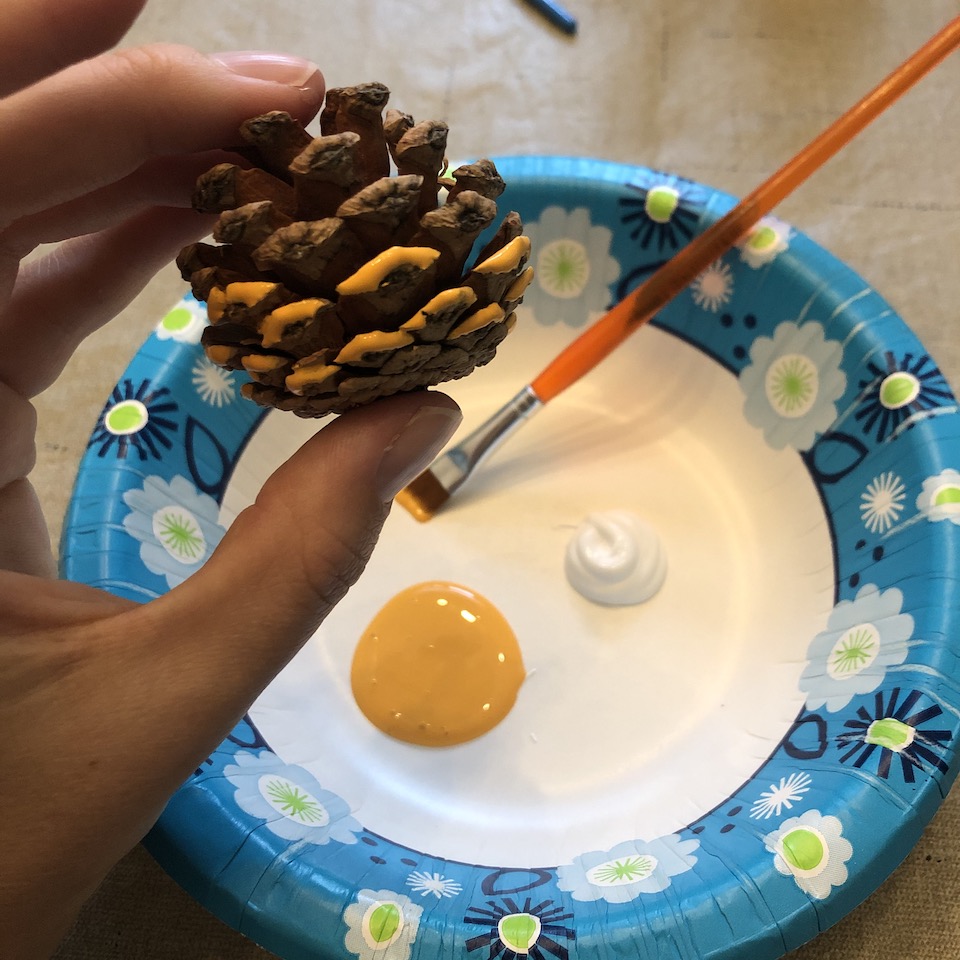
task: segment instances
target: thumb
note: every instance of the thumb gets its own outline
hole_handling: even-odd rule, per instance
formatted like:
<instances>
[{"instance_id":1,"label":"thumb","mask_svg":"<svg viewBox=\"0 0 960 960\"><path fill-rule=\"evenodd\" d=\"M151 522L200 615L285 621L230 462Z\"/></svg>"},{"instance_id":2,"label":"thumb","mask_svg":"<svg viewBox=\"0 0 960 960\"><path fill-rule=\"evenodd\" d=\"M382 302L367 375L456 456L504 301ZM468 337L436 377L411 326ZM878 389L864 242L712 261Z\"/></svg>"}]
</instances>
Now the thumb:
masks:
<instances>
[{"instance_id":1,"label":"thumb","mask_svg":"<svg viewBox=\"0 0 960 960\"><path fill-rule=\"evenodd\" d=\"M305 641L360 575L373 549L394 495L431 463L461 422L460 411L450 398L435 392L418 392L384 400L343 415L322 429L268 479L254 504L239 514L210 560L180 587L138 611L161 622L143 634L173 638L164 644L181 676L218 677L218 686L239 698L234 707L241 713Z\"/></svg>"}]
</instances>

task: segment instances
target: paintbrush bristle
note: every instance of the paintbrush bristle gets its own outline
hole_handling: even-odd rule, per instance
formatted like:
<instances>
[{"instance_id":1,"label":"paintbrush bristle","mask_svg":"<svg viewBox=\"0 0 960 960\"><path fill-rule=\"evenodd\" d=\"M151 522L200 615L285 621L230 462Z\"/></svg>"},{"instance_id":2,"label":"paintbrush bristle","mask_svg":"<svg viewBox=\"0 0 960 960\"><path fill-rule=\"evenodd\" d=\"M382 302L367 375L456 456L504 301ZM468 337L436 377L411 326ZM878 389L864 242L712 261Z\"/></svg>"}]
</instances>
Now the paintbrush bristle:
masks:
<instances>
[{"instance_id":1,"label":"paintbrush bristle","mask_svg":"<svg viewBox=\"0 0 960 960\"><path fill-rule=\"evenodd\" d=\"M428 468L397 494L395 501L417 520L422 523L428 522L450 497L450 493L436 477Z\"/></svg>"}]
</instances>

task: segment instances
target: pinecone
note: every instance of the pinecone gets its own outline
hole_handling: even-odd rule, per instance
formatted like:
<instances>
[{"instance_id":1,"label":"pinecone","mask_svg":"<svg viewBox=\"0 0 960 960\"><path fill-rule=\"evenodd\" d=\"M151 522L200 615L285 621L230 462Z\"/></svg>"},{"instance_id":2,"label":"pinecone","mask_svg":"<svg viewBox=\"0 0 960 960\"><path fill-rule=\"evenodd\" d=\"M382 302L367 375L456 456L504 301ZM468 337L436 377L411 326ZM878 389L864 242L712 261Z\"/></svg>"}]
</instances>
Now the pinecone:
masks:
<instances>
[{"instance_id":1,"label":"pinecone","mask_svg":"<svg viewBox=\"0 0 960 960\"><path fill-rule=\"evenodd\" d=\"M220 214L213 235L216 245L199 243L183 248L176 262L198 299L206 301L210 323L201 341L210 360L229 369L247 371L252 381L243 385L243 394L258 403L313 418L338 413L381 397L462 377L489 361L515 321L514 310L533 274L527 264L530 248L517 213L509 213L470 267L465 266L478 235L493 223L504 184L491 160L482 160L445 173L446 123L431 121L415 123L409 115L384 108L390 91L379 82L329 90L320 120L321 136L314 138L287 113L273 112L246 121L239 130L252 168L220 163L199 178L192 202L197 211ZM438 206L440 188L446 188L445 202Z\"/></svg>"}]
</instances>

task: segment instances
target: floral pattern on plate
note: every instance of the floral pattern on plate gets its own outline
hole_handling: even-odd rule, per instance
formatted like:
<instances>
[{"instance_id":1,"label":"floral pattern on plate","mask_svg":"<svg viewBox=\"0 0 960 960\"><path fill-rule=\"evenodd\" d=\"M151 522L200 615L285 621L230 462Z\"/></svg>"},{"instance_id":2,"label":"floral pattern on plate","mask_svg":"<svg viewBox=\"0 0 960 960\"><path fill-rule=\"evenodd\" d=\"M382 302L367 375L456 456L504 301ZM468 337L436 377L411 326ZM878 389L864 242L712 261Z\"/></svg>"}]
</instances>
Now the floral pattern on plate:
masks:
<instances>
[{"instance_id":1,"label":"floral pattern on plate","mask_svg":"<svg viewBox=\"0 0 960 960\"><path fill-rule=\"evenodd\" d=\"M812 779L808 774L801 772L795 772L785 777L781 777L778 783L771 783L767 789L762 791L751 807L750 817L758 819L768 819L774 816L779 817L784 810L790 810L796 805L802 802L805 794L809 791Z\"/></svg>"},{"instance_id":2,"label":"floral pattern on plate","mask_svg":"<svg viewBox=\"0 0 960 960\"><path fill-rule=\"evenodd\" d=\"M180 406L173 398L168 387L155 386L150 379L143 379L138 383L127 377L113 389L111 397L104 406L88 444L102 458L111 454L124 461L132 452L139 461L162 459L164 452L173 449L173 438L179 427L174 417Z\"/></svg>"},{"instance_id":3,"label":"floral pattern on plate","mask_svg":"<svg viewBox=\"0 0 960 960\"><path fill-rule=\"evenodd\" d=\"M214 407L221 407L232 402L238 394L238 389L233 373L215 364L204 355L199 355L191 370L192 382L198 396L206 403Z\"/></svg>"},{"instance_id":4,"label":"floral pattern on plate","mask_svg":"<svg viewBox=\"0 0 960 960\"><path fill-rule=\"evenodd\" d=\"M706 311L716 313L731 301L734 289L734 278L732 268L722 259L718 259L697 276L690 287L693 302Z\"/></svg>"},{"instance_id":5,"label":"floral pattern on plate","mask_svg":"<svg viewBox=\"0 0 960 960\"><path fill-rule=\"evenodd\" d=\"M347 951L361 960L408 960L417 934L423 909L404 895L388 890L365 889L360 890L355 899L344 912L343 920L349 930L344 938L344 945Z\"/></svg>"},{"instance_id":6,"label":"floral pattern on plate","mask_svg":"<svg viewBox=\"0 0 960 960\"><path fill-rule=\"evenodd\" d=\"M178 304L165 314L155 329L155 334L159 340L172 340L189 344L199 344L204 327L208 325L205 305L196 300L192 294L188 294Z\"/></svg>"},{"instance_id":7,"label":"floral pattern on plate","mask_svg":"<svg viewBox=\"0 0 960 960\"><path fill-rule=\"evenodd\" d=\"M854 600L841 600L830 614L827 629L816 636L810 646L808 664L800 677L800 687L807 695L808 708L825 706L828 711L835 712L847 705L854 696L871 692L882 683L888 667L903 663L909 652L908 642L913 634L914 622L910 615L902 612L903 596L898 588L890 588L882 592L874 583L861 587Z\"/></svg>"},{"instance_id":8,"label":"floral pattern on plate","mask_svg":"<svg viewBox=\"0 0 960 960\"><path fill-rule=\"evenodd\" d=\"M288 841L305 841L320 845L335 841L344 844L353 844L362 827L351 815L345 802L337 795L323 788L304 767L285 763L269 750L258 753L238 752L224 771L224 775L235 788L235 801L244 812L255 818L265 821L265 828Z\"/></svg>"},{"instance_id":9,"label":"floral pattern on plate","mask_svg":"<svg viewBox=\"0 0 960 960\"><path fill-rule=\"evenodd\" d=\"M906 497L906 489L902 478L892 471L887 471L872 479L861 495L860 511L863 524L870 533L885 533L897 522L903 510Z\"/></svg>"},{"instance_id":10,"label":"floral pattern on plate","mask_svg":"<svg viewBox=\"0 0 960 960\"><path fill-rule=\"evenodd\" d=\"M748 421L762 430L769 445L779 450L788 446L801 451L809 449L818 435L829 429L837 414L836 402L843 394L847 379L841 368L843 349L841 343L826 339L823 326L815 321L801 323L784 322L777 326L772 337L759 336L750 347L750 364L740 373L740 384L745 397L744 413Z\"/></svg>"},{"instance_id":11,"label":"floral pattern on plate","mask_svg":"<svg viewBox=\"0 0 960 960\"><path fill-rule=\"evenodd\" d=\"M534 281L542 295L536 313L538 322L548 325L559 323L580 327L597 316L609 305L610 297L609 287L619 276L619 264L610 254L612 232L608 227L592 224L588 208L576 208L570 211L558 206L550 206L543 211L538 221L526 224L525 231L531 240L535 263Z\"/></svg>"},{"instance_id":12,"label":"floral pattern on plate","mask_svg":"<svg viewBox=\"0 0 960 960\"><path fill-rule=\"evenodd\" d=\"M626 841L606 851L595 851L582 854L570 864L558 867L558 884L561 890L569 891L574 899L587 901L604 900L610 903L621 903L629 901L644 893L658 893L669 887L672 878L693 868L697 861L695 853L700 844L697 839L682 839L678 836L672 835L646 842L638 840Z\"/></svg>"},{"instance_id":13,"label":"floral pattern on plate","mask_svg":"<svg viewBox=\"0 0 960 960\"><path fill-rule=\"evenodd\" d=\"M853 846L843 835L843 826L836 816L822 814L819 810L811 810L798 817L788 819L776 830L764 837L764 843L767 849L774 854L774 866L783 876L792 876L798 887L817 900L827 899L833 888L845 883L848 878L847 863L853 855Z\"/></svg>"},{"instance_id":14,"label":"floral pattern on plate","mask_svg":"<svg viewBox=\"0 0 960 960\"><path fill-rule=\"evenodd\" d=\"M837 748L843 751L839 761L856 769L870 768L876 759L876 775L886 781L897 770L905 783L915 783L919 774L946 773L948 769L944 756L953 734L944 726L943 709L921 691L912 690L901 699L902 690L896 686L889 694L876 693L872 709L862 705L857 711L856 717L845 722L843 731L836 735Z\"/></svg>"},{"instance_id":15,"label":"floral pattern on plate","mask_svg":"<svg viewBox=\"0 0 960 960\"><path fill-rule=\"evenodd\" d=\"M789 225L773 216L768 216L762 218L747 234L745 238L738 244L741 259L753 269L758 269L768 264L789 247L789 242L792 231Z\"/></svg>"},{"instance_id":16,"label":"floral pattern on plate","mask_svg":"<svg viewBox=\"0 0 960 960\"><path fill-rule=\"evenodd\" d=\"M923 480L921 493L917 496L916 505L922 515L932 522L948 521L960 527L960 471L953 468L946 468L938 474Z\"/></svg>"},{"instance_id":17,"label":"floral pattern on plate","mask_svg":"<svg viewBox=\"0 0 960 960\"><path fill-rule=\"evenodd\" d=\"M123 520L124 530L141 543L140 557L149 571L164 577L171 588L181 583L208 558L225 533L218 520L220 507L213 498L198 491L184 476L175 476L168 482L159 476L152 475L145 478L140 488L126 491L122 500L131 510Z\"/></svg>"}]
</instances>

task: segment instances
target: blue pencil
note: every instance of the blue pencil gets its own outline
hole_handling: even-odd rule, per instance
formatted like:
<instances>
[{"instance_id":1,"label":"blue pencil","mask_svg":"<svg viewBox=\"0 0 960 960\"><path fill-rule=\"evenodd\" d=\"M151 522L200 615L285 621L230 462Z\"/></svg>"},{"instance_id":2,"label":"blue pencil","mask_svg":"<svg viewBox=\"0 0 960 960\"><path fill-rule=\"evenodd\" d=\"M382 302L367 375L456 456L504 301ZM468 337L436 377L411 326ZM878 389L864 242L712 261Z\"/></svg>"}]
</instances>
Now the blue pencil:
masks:
<instances>
[{"instance_id":1,"label":"blue pencil","mask_svg":"<svg viewBox=\"0 0 960 960\"><path fill-rule=\"evenodd\" d=\"M543 16L551 23L567 34L573 36L577 30L577 21L567 10L553 0L525 0L528 4Z\"/></svg>"}]
</instances>

